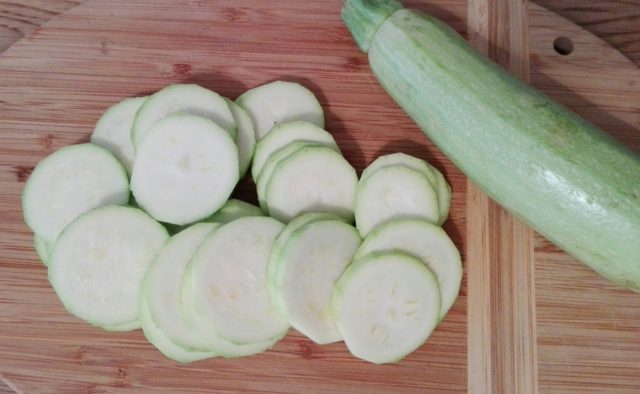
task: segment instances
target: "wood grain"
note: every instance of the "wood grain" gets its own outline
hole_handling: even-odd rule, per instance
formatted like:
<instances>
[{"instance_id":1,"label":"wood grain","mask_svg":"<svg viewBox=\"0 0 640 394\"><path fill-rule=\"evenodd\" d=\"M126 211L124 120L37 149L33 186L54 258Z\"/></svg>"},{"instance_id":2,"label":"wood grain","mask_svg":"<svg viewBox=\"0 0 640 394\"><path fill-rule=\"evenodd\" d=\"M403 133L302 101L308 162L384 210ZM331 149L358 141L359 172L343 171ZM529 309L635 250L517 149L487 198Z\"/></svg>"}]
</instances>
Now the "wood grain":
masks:
<instances>
[{"instance_id":1,"label":"wood grain","mask_svg":"<svg viewBox=\"0 0 640 394\"><path fill-rule=\"evenodd\" d=\"M295 332L266 355L240 360L212 360L181 367L164 359L137 333L107 335L68 316L58 304L31 247L32 238L22 224L19 200L20 188L36 161L60 146L86 139L94 121L105 107L125 95L146 92L175 81L196 81L233 97L249 86L274 78L294 76L313 87L328 110L327 123L354 164L361 169L378 153L402 150L430 160L444 170L455 191L451 219L445 227L460 248L466 248L466 223L490 208L466 213L466 180L393 104L369 74L365 57L358 53L335 14L336 1L317 4L311 9L292 0L279 3L281 10L255 2L218 1L224 7L218 14L207 1L160 2L132 4L122 1L100 6L89 4L38 31L38 25L75 1L15 0L0 2L0 45L34 31L33 36L0 58L0 303L0 377L18 392L209 392L213 391L350 392L464 392L480 370L491 376L496 372L467 358L466 334L491 339L492 321L467 326L467 315L495 316L495 306L485 302L486 311L467 308L467 282L472 276L466 253L462 294L448 317L427 345L399 366L373 367L350 358L341 345L316 347ZM640 392L640 299L636 294L616 288L536 234L535 238L535 281L539 392ZM530 3L528 44L531 54L530 82L636 148L639 125L640 79L637 68L602 42ZM543 1L620 48L639 64L640 54L637 50L640 6L636 0ZM409 1L465 33L466 1ZM319 26L320 40L303 38L309 29L279 30L295 35L288 48L276 45L283 39L268 31L288 17L300 18L305 26ZM574 55L558 56L552 44L560 31L578 44ZM216 29L228 29L242 41L214 34ZM260 47L261 42L276 42L274 54ZM491 286L495 269L480 272ZM165 32L155 28L159 19L167 26ZM480 356L491 365L491 352ZM497 235L486 231L481 235L489 239ZM251 26L267 32L258 36ZM516 380L516 375L499 378Z\"/></svg>"},{"instance_id":2,"label":"wood grain","mask_svg":"<svg viewBox=\"0 0 640 394\"><path fill-rule=\"evenodd\" d=\"M468 391L474 393L537 393L537 356L536 337L533 233L531 229L505 211L469 180L467 187L467 235L469 314L468 358L470 367L468 382ZM470 0L468 18L470 43L481 52L487 55L519 78L528 81L529 69L527 1L485 0Z\"/></svg>"}]
</instances>

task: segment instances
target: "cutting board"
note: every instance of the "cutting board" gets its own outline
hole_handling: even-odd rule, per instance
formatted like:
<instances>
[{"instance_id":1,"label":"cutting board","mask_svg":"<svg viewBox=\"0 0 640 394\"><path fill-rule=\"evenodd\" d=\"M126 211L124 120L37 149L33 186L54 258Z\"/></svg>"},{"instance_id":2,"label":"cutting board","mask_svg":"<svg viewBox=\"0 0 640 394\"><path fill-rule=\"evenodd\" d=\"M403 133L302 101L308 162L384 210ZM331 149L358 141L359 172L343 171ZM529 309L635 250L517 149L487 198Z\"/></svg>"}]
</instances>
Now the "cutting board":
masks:
<instances>
[{"instance_id":1,"label":"cutting board","mask_svg":"<svg viewBox=\"0 0 640 394\"><path fill-rule=\"evenodd\" d=\"M593 391L637 392L640 388L640 295L616 287L524 227L525 240L506 241L495 234L485 234L486 239L469 239L470 229L480 218L469 199L467 180L420 131L381 89L339 18L341 1L143 1L121 1L90 1L50 21L0 56L0 373L3 381L18 392L92 392L145 390L156 392L258 391L263 392L373 392L500 391L501 383L510 382L507 354L531 361L515 372L534 380L523 389L542 392ZM66 313L48 284L45 270L32 250L32 235L23 223L19 195L35 163L64 145L86 141L103 109L125 97L147 94L174 82L195 82L233 98L247 89L278 78L302 82L316 93L325 109L327 126L351 163L360 171L379 154L402 151L428 160L444 172L453 189L451 218L444 226L464 255L465 273L461 294L450 313L425 345L397 365L374 366L351 357L342 343L319 347L293 331L265 355L233 360L211 359L182 366L164 358L137 332L113 334L89 326ZM599 125L637 151L640 147L640 69L596 37L542 8L530 3L525 26L509 26L511 46L488 53L496 58L517 48L528 68L520 71L531 83ZM508 276L482 274L479 255L467 253L470 243L487 249L487 242L503 243L505 251L531 243L531 261L515 261L528 280L515 303L517 310L495 309L496 288L518 286L519 282L508 284ZM468 21L482 21L484 11L499 12L493 3L439 0L406 2L445 21L465 35ZM498 335L512 317L528 322L528 328L507 338ZM487 25L470 24L500 34L500 18L488 19ZM251 182L243 182L238 194L254 200ZM515 348L513 341L533 344L531 348ZM553 44L562 35L574 45L568 55L566 39ZM477 307L490 307L486 314L477 314ZM476 363L473 354L487 354ZM483 284L489 291L477 291Z\"/></svg>"}]
</instances>

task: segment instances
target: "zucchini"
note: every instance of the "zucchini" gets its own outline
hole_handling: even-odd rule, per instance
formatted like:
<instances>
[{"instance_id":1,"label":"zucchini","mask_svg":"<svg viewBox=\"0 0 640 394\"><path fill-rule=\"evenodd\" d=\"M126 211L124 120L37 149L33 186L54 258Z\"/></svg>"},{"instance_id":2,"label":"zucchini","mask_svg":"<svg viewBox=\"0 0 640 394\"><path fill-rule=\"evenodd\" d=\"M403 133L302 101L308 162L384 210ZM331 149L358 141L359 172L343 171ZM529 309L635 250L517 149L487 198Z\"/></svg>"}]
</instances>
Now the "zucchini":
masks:
<instances>
[{"instance_id":1,"label":"zucchini","mask_svg":"<svg viewBox=\"0 0 640 394\"><path fill-rule=\"evenodd\" d=\"M343 9L343 18L361 49L368 52L370 66L382 86L419 126L426 135L474 182L499 204L570 254L617 284L640 292L640 157L571 111L516 78L474 50L454 30L435 18L400 7L396 1L347 0Z\"/></svg>"}]
</instances>

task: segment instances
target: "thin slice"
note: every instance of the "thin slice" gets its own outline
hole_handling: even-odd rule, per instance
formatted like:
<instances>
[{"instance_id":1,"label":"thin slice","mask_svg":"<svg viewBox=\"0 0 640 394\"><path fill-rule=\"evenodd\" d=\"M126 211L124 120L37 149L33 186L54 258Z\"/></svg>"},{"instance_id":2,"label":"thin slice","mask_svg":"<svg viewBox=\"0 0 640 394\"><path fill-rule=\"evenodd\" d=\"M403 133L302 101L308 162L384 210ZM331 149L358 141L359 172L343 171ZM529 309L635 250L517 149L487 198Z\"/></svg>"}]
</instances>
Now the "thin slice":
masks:
<instances>
[{"instance_id":1,"label":"thin slice","mask_svg":"<svg viewBox=\"0 0 640 394\"><path fill-rule=\"evenodd\" d=\"M128 98L114 105L107 109L98 121L91 137L91 143L102 147L110 151L121 163L129 175L132 171L135 154L131 136L131 131L134 118L138 110L148 97L137 97L135 98Z\"/></svg>"},{"instance_id":2,"label":"thin slice","mask_svg":"<svg viewBox=\"0 0 640 394\"><path fill-rule=\"evenodd\" d=\"M229 99L226 99L232 114L237 124L237 129L235 137L235 142L237 146L238 150L239 167L240 173L240 178L244 177L251 163L254 153L256 142L255 128L252 120L249 114L242 108Z\"/></svg>"},{"instance_id":3,"label":"thin slice","mask_svg":"<svg viewBox=\"0 0 640 394\"><path fill-rule=\"evenodd\" d=\"M303 141L294 141L272 153L266 162L256 182L256 187L259 204L262 209L266 212L268 212L268 208L266 198L267 187L273 173L277 166L281 161L300 149L309 146L323 146L322 144ZM335 148L337 151L337 146Z\"/></svg>"},{"instance_id":4,"label":"thin slice","mask_svg":"<svg viewBox=\"0 0 640 394\"><path fill-rule=\"evenodd\" d=\"M219 209L227 201L239 178L237 149L229 134L212 121L202 117L188 114L178 113L169 116L156 123L149 131L143 142L139 145L131 181L131 189L138 204L157 220L178 225L191 223L209 216Z\"/></svg>"},{"instance_id":5,"label":"thin slice","mask_svg":"<svg viewBox=\"0 0 640 394\"><path fill-rule=\"evenodd\" d=\"M367 237L355 255L354 259L359 259L372 252L399 251L405 252L418 258L426 264L436 276L440 290L442 303L440 319L444 317L455 301L459 293L463 271L460 254L454 243L441 227L421 220L409 219L398 219L384 224L369 233Z\"/></svg>"},{"instance_id":6,"label":"thin slice","mask_svg":"<svg viewBox=\"0 0 640 394\"><path fill-rule=\"evenodd\" d=\"M154 256L168 238L166 229L141 210L136 208L117 206L109 206L96 209L82 215L64 229L56 241L49 264L49 280L67 310L74 315L94 325L112 327L128 324L138 320L140 291L143 278Z\"/></svg>"},{"instance_id":7,"label":"thin slice","mask_svg":"<svg viewBox=\"0 0 640 394\"><path fill-rule=\"evenodd\" d=\"M323 212L334 213L349 221L353 220L356 190L358 181L356 171L341 155L330 148L319 146L308 146L298 150L278 163L269 180L266 191L266 202L270 215L279 220L286 222L303 213L310 212Z\"/></svg>"},{"instance_id":8,"label":"thin slice","mask_svg":"<svg viewBox=\"0 0 640 394\"><path fill-rule=\"evenodd\" d=\"M169 115L180 112L208 118L235 137L237 125L227 102L223 97L212 91L194 84L175 84L164 88L149 97L138 110L132 126L131 135L133 145L137 150L143 138L153 125Z\"/></svg>"},{"instance_id":9,"label":"thin slice","mask_svg":"<svg viewBox=\"0 0 640 394\"><path fill-rule=\"evenodd\" d=\"M268 217L245 217L226 224L215 230L203 243L194 256L185 274L184 300L190 304L187 308L192 320L198 322L203 331L211 332L225 339L240 344L262 342L280 338L285 335L289 327L287 320L277 312L269 300L266 287L266 269L270 251L276 237L284 227L280 222Z\"/></svg>"},{"instance_id":10,"label":"thin slice","mask_svg":"<svg viewBox=\"0 0 640 394\"><path fill-rule=\"evenodd\" d=\"M362 241L356 229L342 220L320 220L308 224L297 230L290 236L279 257L280 261L275 280L279 285L276 289L284 303L285 314L292 326L318 344L326 344L343 340L331 316L331 298L335 284L351 261L354 254Z\"/></svg>"},{"instance_id":11,"label":"thin slice","mask_svg":"<svg viewBox=\"0 0 640 394\"><path fill-rule=\"evenodd\" d=\"M400 252L391 253L373 253L351 264L336 284L332 300L332 311L337 326L349 350L354 356L376 364L397 362L421 346L429 337L437 325L440 313L440 294L435 276L431 272L421 261L414 257Z\"/></svg>"},{"instance_id":12,"label":"thin slice","mask_svg":"<svg viewBox=\"0 0 640 394\"><path fill-rule=\"evenodd\" d=\"M37 235L34 235L34 248L36 252L42 263L46 266L48 265L49 255L49 251L52 246Z\"/></svg>"},{"instance_id":13,"label":"thin slice","mask_svg":"<svg viewBox=\"0 0 640 394\"><path fill-rule=\"evenodd\" d=\"M115 332L123 332L135 330L141 328L141 323L139 319L130 322L111 326L107 325L106 326L102 326L100 327L108 331Z\"/></svg>"},{"instance_id":14,"label":"thin slice","mask_svg":"<svg viewBox=\"0 0 640 394\"><path fill-rule=\"evenodd\" d=\"M254 216L265 216L265 213L258 207L252 204L236 199L229 199L218 211L204 221L215 223L225 224L241 217Z\"/></svg>"},{"instance_id":15,"label":"thin slice","mask_svg":"<svg viewBox=\"0 0 640 394\"><path fill-rule=\"evenodd\" d=\"M22 199L24 216L27 224L43 241L53 244L61 230L80 215L97 207L112 204L117 205L126 204L129 199L129 189L127 175L122 166L112 154L105 149L92 144L79 144L61 148L38 163L28 180L23 191Z\"/></svg>"},{"instance_id":16,"label":"thin slice","mask_svg":"<svg viewBox=\"0 0 640 394\"><path fill-rule=\"evenodd\" d=\"M419 172L403 166L392 166L385 168L381 168L362 180L358 185L355 209L356 226L364 238L376 226L393 219L404 218L416 218L426 220L436 224L439 218L438 201L436 192L426 177Z\"/></svg>"},{"instance_id":17,"label":"thin slice","mask_svg":"<svg viewBox=\"0 0 640 394\"><path fill-rule=\"evenodd\" d=\"M164 333L164 332L155 325L152 320L145 297L142 297L140 307L140 319L144 334L148 341L167 357L178 362L185 363L211 358L217 355L212 352L203 352L187 350L172 342Z\"/></svg>"},{"instance_id":18,"label":"thin slice","mask_svg":"<svg viewBox=\"0 0 640 394\"><path fill-rule=\"evenodd\" d=\"M438 198L439 218L438 224L441 225L446 221L449 215L452 193L451 187L444 177L444 175L438 170L434 168L434 172L436 176L437 180L437 194Z\"/></svg>"},{"instance_id":19,"label":"thin slice","mask_svg":"<svg viewBox=\"0 0 640 394\"><path fill-rule=\"evenodd\" d=\"M336 151L340 151L332 135L328 132L312 123L305 121L294 121L281 123L277 125L263 138L257 144L252 166L251 170L253 179L257 180L266 162L273 153L294 141L303 141L321 144L334 147Z\"/></svg>"},{"instance_id":20,"label":"thin slice","mask_svg":"<svg viewBox=\"0 0 640 394\"><path fill-rule=\"evenodd\" d=\"M332 220L341 219L337 216L329 213L309 213L298 216L289 222L276 238L270 252L269 260L267 266L267 289L271 302L278 310L281 314L285 315L285 311L284 302L281 296L281 292L275 290L281 286L276 282L276 278L281 278L283 275L277 275L280 263L280 254L282 250L292 233L310 223L321 220Z\"/></svg>"},{"instance_id":21,"label":"thin slice","mask_svg":"<svg viewBox=\"0 0 640 394\"><path fill-rule=\"evenodd\" d=\"M275 81L249 90L243 94L235 102L245 109L251 116L255 124L257 141L261 140L277 123L299 120L304 120L324 128L324 115L322 107L313 93L305 87L297 83L282 81Z\"/></svg>"},{"instance_id":22,"label":"thin slice","mask_svg":"<svg viewBox=\"0 0 640 394\"><path fill-rule=\"evenodd\" d=\"M184 272L194 254L207 235L211 233L219 225L212 223L200 223L189 227L170 238L156 255L152 264L145 277L142 298L149 309L151 321L147 322L143 321L143 329L152 331L155 326L172 342L185 349L192 350L206 351L207 347L204 340L184 316L183 310L182 285ZM145 323L152 323L153 327L145 326Z\"/></svg>"}]
</instances>

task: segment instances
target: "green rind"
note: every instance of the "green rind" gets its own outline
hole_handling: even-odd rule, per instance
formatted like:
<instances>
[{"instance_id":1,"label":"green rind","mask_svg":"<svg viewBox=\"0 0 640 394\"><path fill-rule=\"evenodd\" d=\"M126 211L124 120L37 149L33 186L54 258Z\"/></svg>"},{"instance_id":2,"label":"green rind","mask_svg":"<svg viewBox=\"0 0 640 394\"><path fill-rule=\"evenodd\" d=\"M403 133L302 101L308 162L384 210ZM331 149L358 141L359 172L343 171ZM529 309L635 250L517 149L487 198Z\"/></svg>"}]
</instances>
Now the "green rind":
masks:
<instances>
[{"instance_id":1,"label":"green rind","mask_svg":"<svg viewBox=\"0 0 640 394\"><path fill-rule=\"evenodd\" d=\"M612 281L635 291L640 291L640 266L638 243L640 231L640 157L568 109L519 80L474 50L452 29L436 19L410 10L399 10L388 18L377 31L369 49L369 59L372 70L386 91L416 122L427 136L476 184L502 206L566 251ZM359 31L361 27L350 25L350 30Z\"/></svg>"},{"instance_id":2,"label":"green rind","mask_svg":"<svg viewBox=\"0 0 640 394\"><path fill-rule=\"evenodd\" d=\"M253 121L248 112L228 98L225 98L237 125L236 133L234 138L238 151L240 178L243 178L249 168L254 155L256 144L255 125L254 127Z\"/></svg>"},{"instance_id":3,"label":"green rind","mask_svg":"<svg viewBox=\"0 0 640 394\"><path fill-rule=\"evenodd\" d=\"M258 206L236 199L229 199L219 210L209 217L202 221L224 224L242 217L253 216L266 216L264 212Z\"/></svg>"},{"instance_id":4,"label":"green rind","mask_svg":"<svg viewBox=\"0 0 640 394\"><path fill-rule=\"evenodd\" d=\"M384 21L389 16L403 7L397 0L349 0L344 3L342 11L342 17L344 21L349 27L354 38L358 46L363 52L367 52L371 42L378 28Z\"/></svg>"},{"instance_id":5,"label":"green rind","mask_svg":"<svg viewBox=\"0 0 640 394\"><path fill-rule=\"evenodd\" d=\"M34 248L43 265L47 266L49 257L49 251L52 247L45 241L37 235L34 234Z\"/></svg>"}]
</instances>

